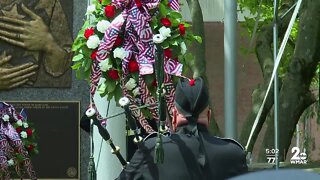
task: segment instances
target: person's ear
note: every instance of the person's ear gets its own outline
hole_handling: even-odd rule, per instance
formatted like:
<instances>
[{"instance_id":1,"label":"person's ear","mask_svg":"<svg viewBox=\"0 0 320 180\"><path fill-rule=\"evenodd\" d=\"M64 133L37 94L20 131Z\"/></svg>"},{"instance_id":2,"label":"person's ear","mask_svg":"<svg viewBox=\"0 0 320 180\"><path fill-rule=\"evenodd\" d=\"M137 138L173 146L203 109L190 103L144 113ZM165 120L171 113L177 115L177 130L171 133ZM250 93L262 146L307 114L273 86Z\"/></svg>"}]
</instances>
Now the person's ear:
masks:
<instances>
[{"instance_id":1,"label":"person's ear","mask_svg":"<svg viewBox=\"0 0 320 180\"><path fill-rule=\"evenodd\" d=\"M174 132L175 132L177 125L177 111L175 107L174 106L173 111L172 126Z\"/></svg>"},{"instance_id":2,"label":"person's ear","mask_svg":"<svg viewBox=\"0 0 320 180\"><path fill-rule=\"evenodd\" d=\"M212 114L211 109L209 109L207 113L208 120L208 124L210 127L211 117L211 112Z\"/></svg>"}]
</instances>

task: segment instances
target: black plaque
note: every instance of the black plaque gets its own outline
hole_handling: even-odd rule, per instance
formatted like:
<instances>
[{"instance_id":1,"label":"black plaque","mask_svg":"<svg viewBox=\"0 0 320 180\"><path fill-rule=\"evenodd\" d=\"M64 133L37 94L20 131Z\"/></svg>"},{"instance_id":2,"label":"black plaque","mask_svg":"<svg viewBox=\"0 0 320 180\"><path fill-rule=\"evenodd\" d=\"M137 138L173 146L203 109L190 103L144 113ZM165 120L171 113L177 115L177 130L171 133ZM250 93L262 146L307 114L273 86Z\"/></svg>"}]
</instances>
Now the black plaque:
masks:
<instances>
[{"instance_id":1,"label":"black plaque","mask_svg":"<svg viewBox=\"0 0 320 180\"><path fill-rule=\"evenodd\" d=\"M23 107L26 111L28 118L28 122L32 122L39 138L37 139L40 153L32 157L32 162L39 179L79 179L80 162L79 161L79 129L80 107L80 102L38 102L29 101L25 102L7 102L14 106L19 112Z\"/></svg>"}]
</instances>

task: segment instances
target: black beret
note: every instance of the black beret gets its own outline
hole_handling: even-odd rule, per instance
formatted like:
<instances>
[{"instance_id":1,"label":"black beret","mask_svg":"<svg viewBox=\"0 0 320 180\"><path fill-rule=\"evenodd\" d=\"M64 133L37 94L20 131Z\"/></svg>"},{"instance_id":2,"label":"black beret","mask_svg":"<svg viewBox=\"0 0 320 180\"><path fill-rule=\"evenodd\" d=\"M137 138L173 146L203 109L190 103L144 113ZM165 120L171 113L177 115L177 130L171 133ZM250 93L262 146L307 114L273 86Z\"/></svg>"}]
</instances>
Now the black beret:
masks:
<instances>
[{"instance_id":1,"label":"black beret","mask_svg":"<svg viewBox=\"0 0 320 180\"><path fill-rule=\"evenodd\" d=\"M205 84L203 78L199 77L194 80L193 79L181 78L178 82L176 87L175 98L175 105L179 112L183 114L189 122L195 123L197 120L199 115L209 104L209 95L208 90Z\"/></svg>"}]
</instances>

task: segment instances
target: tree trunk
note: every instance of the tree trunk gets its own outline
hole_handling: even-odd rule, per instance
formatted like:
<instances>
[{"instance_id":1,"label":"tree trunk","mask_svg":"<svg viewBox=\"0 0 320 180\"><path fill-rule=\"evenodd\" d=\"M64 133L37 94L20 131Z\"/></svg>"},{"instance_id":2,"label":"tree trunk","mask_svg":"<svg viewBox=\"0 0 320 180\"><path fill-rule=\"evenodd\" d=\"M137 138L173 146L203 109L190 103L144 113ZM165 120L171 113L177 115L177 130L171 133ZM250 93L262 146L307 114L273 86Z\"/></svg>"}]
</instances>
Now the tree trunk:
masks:
<instances>
[{"instance_id":1,"label":"tree trunk","mask_svg":"<svg viewBox=\"0 0 320 180\"><path fill-rule=\"evenodd\" d=\"M262 29L257 38L256 52L262 72L264 78L264 82L257 87L253 92L252 97L252 108L244 124L242 132L240 136L240 142L244 145L246 145L252 128L256 117L268 87L268 83L270 79L272 73L274 61L273 63L273 56L271 47L272 41L272 25L268 25ZM268 96L263 110L251 140L247 149L248 152L252 152L253 147L267 115L273 105L273 89L272 87Z\"/></svg>"},{"instance_id":2,"label":"tree trunk","mask_svg":"<svg viewBox=\"0 0 320 180\"><path fill-rule=\"evenodd\" d=\"M272 73L274 64L272 44L273 44L273 24L271 23L262 27L260 32L258 33L256 43L256 52L264 80L253 92L252 97L252 108L244 124L240 137L240 142L244 145L246 145L252 128L256 117L265 95L268 87ZM273 106L274 101L273 96L274 96L273 85L271 88L261 115L258 121L258 123L251 140L247 148L247 152L252 152L254 145L264 123L268 114ZM289 23L291 16L292 12L285 16L279 23L279 35L282 37ZM292 1L287 1L281 5L279 14L286 12L291 6ZM281 80L279 83L279 87L281 87Z\"/></svg>"},{"instance_id":3,"label":"tree trunk","mask_svg":"<svg viewBox=\"0 0 320 180\"><path fill-rule=\"evenodd\" d=\"M193 72L193 77L205 77L206 79L206 65L205 56L206 52L205 41L205 37L204 24L202 10L200 5L199 0L187 0L188 5L191 13L192 23L192 30L194 34L202 37L202 43L200 44L196 42L194 43L193 47L194 61L191 68Z\"/></svg>"},{"instance_id":4,"label":"tree trunk","mask_svg":"<svg viewBox=\"0 0 320 180\"><path fill-rule=\"evenodd\" d=\"M203 16L200 4L198 0L187 0L188 5L191 13L192 23L192 30L194 34L199 36L202 37L202 42L201 44L197 43L193 45L192 49L194 56L194 61L190 63L190 67L193 72L193 78L198 77L203 77L208 86L208 82L206 74L206 60L205 56L206 52L205 41L205 36L204 25ZM220 129L219 128L214 118L213 112L212 115L210 123L210 132L215 135L221 135ZM210 106L212 109L213 105L212 102L210 100Z\"/></svg>"},{"instance_id":5,"label":"tree trunk","mask_svg":"<svg viewBox=\"0 0 320 180\"><path fill-rule=\"evenodd\" d=\"M298 36L297 39L293 58L290 63L288 71L284 78L282 88L280 92L279 121L279 127L280 131L279 134L279 156L280 162L284 160L288 151L294 131L301 115L305 109L315 101L315 99L309 89L311 81L315 74L317 64L320 59L320 15L320 1L316 0L308 0L303 2L304 3L300 12L301 12ZM274 148L274 129L272 125L267 127L266 135L264 139L264 148L260 150L263 155L265 152L265 148Z\"/></svg>"}]
</instances>

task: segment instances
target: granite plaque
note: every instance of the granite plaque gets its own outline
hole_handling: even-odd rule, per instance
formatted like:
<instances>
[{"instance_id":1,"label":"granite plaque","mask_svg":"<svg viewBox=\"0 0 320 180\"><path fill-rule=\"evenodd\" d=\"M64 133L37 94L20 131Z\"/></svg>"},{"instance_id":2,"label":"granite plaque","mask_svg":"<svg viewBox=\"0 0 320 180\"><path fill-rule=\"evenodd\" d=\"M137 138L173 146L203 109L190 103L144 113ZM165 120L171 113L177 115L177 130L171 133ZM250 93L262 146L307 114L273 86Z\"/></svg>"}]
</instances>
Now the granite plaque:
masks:
<instances>
[{"instance_id":1,"label":"granite plaque","mask_svg":"<svg viewBox=\"0 0 320 180\"><path fill-rule=\"evenodd\" d=\"M75 101L69 102L60 101L54 102L41 101L11 102L6 101L15 107L18 112L24 108L28 118L28 122L32 123L38 136L38 140L37 140L40 153L32 157L32 163L36 172L38 179L79 179L80 163L79 125L80 111L80 103Z\"/></svg>"}]
</instances>

